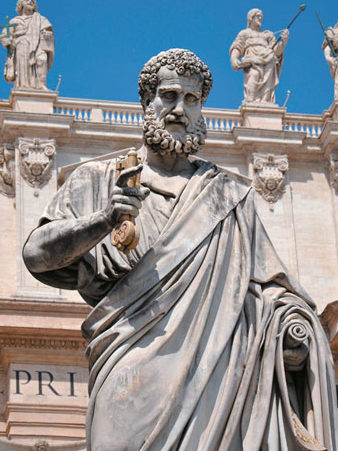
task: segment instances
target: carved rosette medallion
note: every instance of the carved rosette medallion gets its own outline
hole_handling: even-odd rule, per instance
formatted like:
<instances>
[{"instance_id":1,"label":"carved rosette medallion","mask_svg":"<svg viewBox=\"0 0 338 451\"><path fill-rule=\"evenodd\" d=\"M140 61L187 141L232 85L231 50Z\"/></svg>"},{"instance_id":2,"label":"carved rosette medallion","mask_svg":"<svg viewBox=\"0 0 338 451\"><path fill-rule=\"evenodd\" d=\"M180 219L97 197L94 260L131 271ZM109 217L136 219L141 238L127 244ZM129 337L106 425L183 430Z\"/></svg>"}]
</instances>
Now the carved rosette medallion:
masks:
<instances>
[{"instance_id":1,"label":"carved rosette medallion","mask_svg":"<svg viewBox=\"0 0 338 451\"><path fill-rule=\"evenodd\" d=\"M15 197L15 150L13 145L7 144L2 145L4 146L0 146L0 192L8 197Z\"/></svg>"},{"instance_id":2,"label":"carved rosette medallion","mask_svg":"<svg viewBox=\"0 0 338 451\"><path fill-rule=\"evenodd\" d=\"M29 185L36 189L34 193L38 197L38 189L48 182L51 177L52 171L53 157L56 151L55 140L50 140L35 138L36 139L18 138L18 146L20 161L20 171L21 175Z\"/></svg>"},{"instance_id":3,"label":"carved rosette medallion","mask_svg":"<svg viewBox=\"0 0 338 451\"><path fill-rule=\"evenodd\" d=\"M330 184L334 189L338 190L338 153L336 154L334 154L330 155Z\"/></svg>"},{"instance_id":4,"label":"carved rosette medallion","mask_svg":"<svg viewBox=\"0 0 338 451\"><path fill-rule=\"evenodd\" d=\"M288 162L287 155L261 154L257 153L253 155L253 167L254 171L253 186L256 191L268 202L272 205L280 199L285 191L286 179L286 173L288 169Z\"/></svg>"}]
</instances>

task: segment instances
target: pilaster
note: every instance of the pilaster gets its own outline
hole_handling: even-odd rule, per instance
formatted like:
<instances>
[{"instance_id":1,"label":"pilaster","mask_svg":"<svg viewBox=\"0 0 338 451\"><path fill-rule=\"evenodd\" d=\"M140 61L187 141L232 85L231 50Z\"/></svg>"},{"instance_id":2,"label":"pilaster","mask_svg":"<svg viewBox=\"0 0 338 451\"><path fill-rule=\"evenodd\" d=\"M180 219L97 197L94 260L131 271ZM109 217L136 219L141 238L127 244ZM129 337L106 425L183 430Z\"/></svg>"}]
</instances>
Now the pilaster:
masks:
<instances>
[{"instance_id":1,"label":"pilaster","mask_svg":"<svg viewBox=\"0 0 338 451\"><path fill-rule=\"evenodd\" d=\"M56 150L55 140L51 139L29 138L23 138L19 137L16 141L15 145L16 175L16 194L17 236L17 290L14 296L22 298L49 298L56 299L60 294L60 290L42 284L32 277L25 266L22 257L22 249L26 240L31 232L37 225L40 217L45 207L56 192L57 186L57 178L54 157Z\"/></svg>"}]
</instances>

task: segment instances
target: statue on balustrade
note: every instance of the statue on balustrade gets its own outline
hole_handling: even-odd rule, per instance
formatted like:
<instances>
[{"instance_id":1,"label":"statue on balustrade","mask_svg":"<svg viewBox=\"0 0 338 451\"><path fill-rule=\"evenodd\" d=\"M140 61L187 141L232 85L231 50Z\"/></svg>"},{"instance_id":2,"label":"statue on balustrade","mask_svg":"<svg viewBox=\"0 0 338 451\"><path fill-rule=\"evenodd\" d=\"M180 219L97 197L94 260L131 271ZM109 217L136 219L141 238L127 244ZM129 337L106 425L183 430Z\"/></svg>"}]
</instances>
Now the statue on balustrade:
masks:
<instances>
[{"instance_id":1,"label":"statue on balustrade","mask_svg":"<svg viewBox=\"0 0 338 451\"><path fill-rule=\"evenodd\" d=\"M326 31L326 36L330 41L330 45L327 39L324 40L322 47L324 54L326 60L330 68L330 71L334 81L334 99L338 102L338 23L333 27L329 27Z\"/></svg>"},{"instance_id":2,"label":"statue on balustrade","mask_svg":"<svg viewBox=\"0 0 338 451\"><path fill-rule=\"evenodd\" d=\"M46 208L37 227L28 238L23 251L25 265L37 279L51 286L78 291L92 309L82 327L84 336L89 342L87 353L90 367L90 398L87 419L88 451L141 450L155 451L258 450L334 450L335 382L329 346L317 317L315 304L290 276L277 256L256 212L253 189L235 182L215 165L196 156L206 137L206 128L201 109L211 89L212 77L207 65L189 50L171 49L151 58L144 66L139 77L139 91L144 113L144 144L138 151L132 149L126 158L84 163L72 173Z\"/></svg>"},{"instance_id":3,"label":"statue on balustrade","mask_svg":"<svg viewBox=\"0 0 338 451\"><path fill-rule=\"evenodd\" d=\"M258 9L251 9L247 15L247 28L240 31L230 48L230 57L231 65L234 70L243 70L244 76L244 103L249 103L256 102L262 104L266 103L275 104L275 90L279 82L283 61L284 49L289 37L289 29L283 30L280 36L281 41L277 42L273 32L266 30L261 30L263 15L262 11Z\"/></svg>"},{"instance_id":4,"label":"statue on balustrade","mask_svg":"<svg viewBox=\"0 0 338 451\"><path fill-rule=\"evenodd\" d=\"M52 65L54 56L54 34L52 26L49 21L38 13L38 5L36 0L18 0L16 9L18 16L14 18L4 27L0 37L0 41L7 50L7 55L4 74L6 82L14 82L15 89L28 89L47 90L47 74Z\"/></svg>"}]
</instances>

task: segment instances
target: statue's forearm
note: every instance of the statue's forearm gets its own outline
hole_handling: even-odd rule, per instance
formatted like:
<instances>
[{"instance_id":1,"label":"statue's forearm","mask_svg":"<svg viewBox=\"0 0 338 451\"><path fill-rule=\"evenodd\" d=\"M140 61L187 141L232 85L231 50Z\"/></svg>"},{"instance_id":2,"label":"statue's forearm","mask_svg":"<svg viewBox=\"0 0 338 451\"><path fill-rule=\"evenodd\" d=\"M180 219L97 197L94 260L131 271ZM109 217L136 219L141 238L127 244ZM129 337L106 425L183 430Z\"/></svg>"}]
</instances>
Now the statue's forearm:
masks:
<instances>
[{"instance_id":1,"label":"statue's forearm","mask_svg":"<svg viewBox=\"0 0 338 451\"><path fill-rule=\"evenodd\" d=\"M233 70L239 70L242 68L240 58L239 60L240 55L239 51L236 49L235 49L231 52L230 57L230 62Z\"/></svg>"},{"instance_id":2,"label":"statue's forearm","mask_svg":"<svg viewBox=\"0 0 338 451\"><path fill-rule=\"evenodd\" d=\"M274 51L275 55L278 57L282 56L284 52L284 50L286 43L282 42L281 42L277 44Z\"/></svg>"},{"instance_id":3,"label":"statue's forearm","mask_svg":"<svg viewBox=\"0 0 338 451\"><path fill-rule=\"evenodd\" d=\"M23 250L23 257L26 265L30 271L38 273L59 269L68 266L82 256L92 248L105 236L112 231L112 225L108 220L104 212L100 211L84 217L76 219L64 220L55 220L44 225L33 231L26 244Z\"/></svg>"}]
</instances>

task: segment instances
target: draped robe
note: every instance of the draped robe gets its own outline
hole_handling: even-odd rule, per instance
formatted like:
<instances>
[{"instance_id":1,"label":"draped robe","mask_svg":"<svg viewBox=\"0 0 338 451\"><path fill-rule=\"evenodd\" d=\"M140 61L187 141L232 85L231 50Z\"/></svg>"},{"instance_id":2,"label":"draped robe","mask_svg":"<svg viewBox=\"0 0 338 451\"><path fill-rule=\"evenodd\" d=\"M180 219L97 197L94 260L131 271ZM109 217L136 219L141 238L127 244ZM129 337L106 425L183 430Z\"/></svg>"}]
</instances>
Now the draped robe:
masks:
<instances>
[{"instance_id":1,"label":"draped robe","mask_svg":"<svg viewBox=\"0 0 338 451\"><path fill-rule=\"evenodd\" d=\"M136 222L141 232L139 246L126 257L113 248L108 235L78 261L66 268L34 275L41 281L60 288L77 289L93 308L83 325L83 334L89 340L88 353L90 368L90 398L87 419L88 451L140 450L159 451L179 450L184 451L242 450L251 451L335 450L334 431L334 381L329 347L312 302L297 284L287 275L270 242L255 211L253 191L234 182L210 163L196 161L194 174L171 193L169 179L163 178L145 164L140 183L150 188L150 194L143 204ZM40 223L80 217L105 208L114 182L114 160L84 164L74 172L59 191L44 213ZM292 373L285 370L283 359L283 342L289 325L296 320L309 332L309 354L303 371Z\"/></svg>"}]
</instances>

